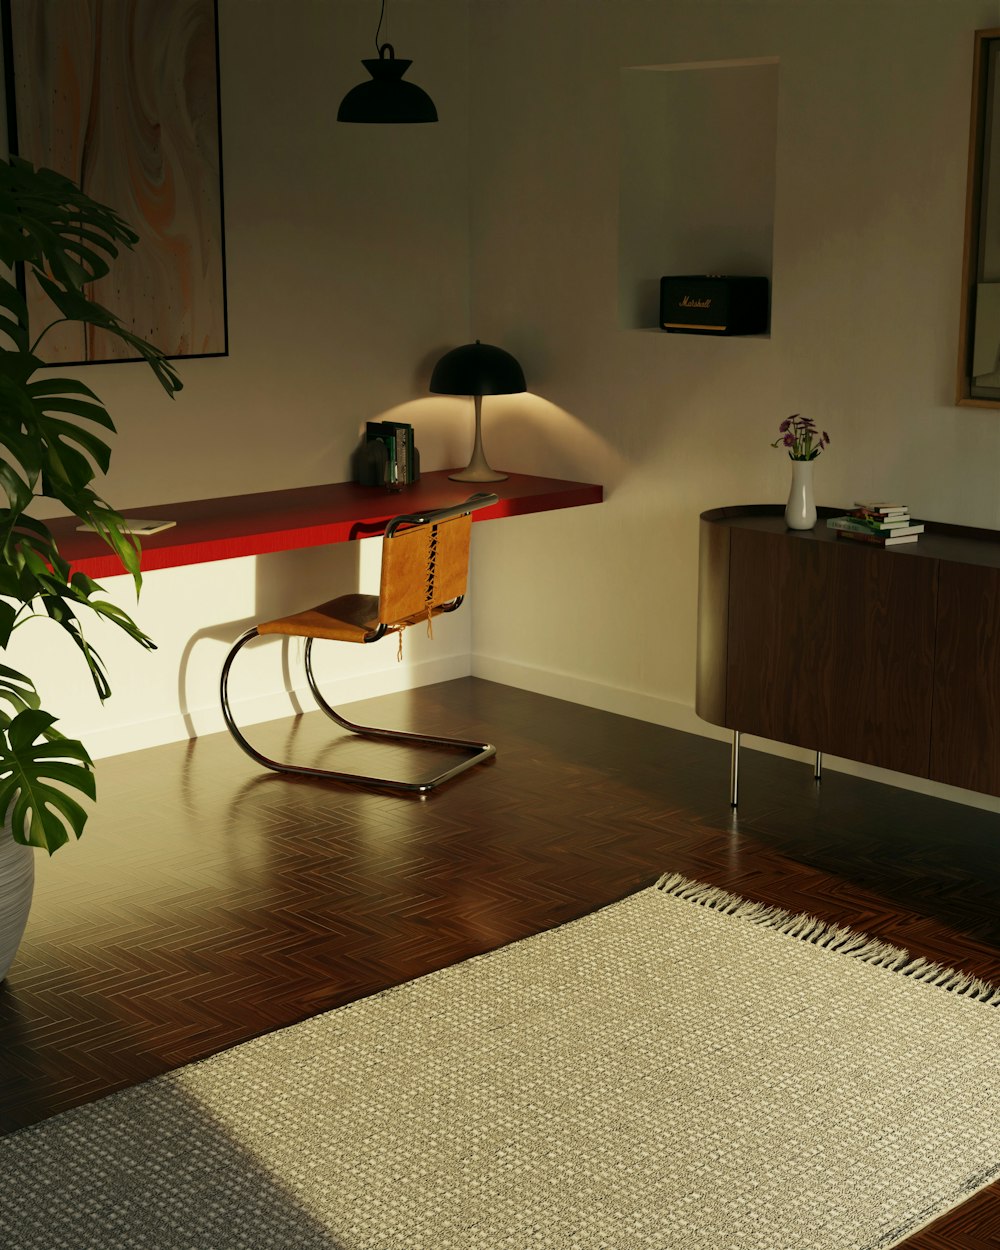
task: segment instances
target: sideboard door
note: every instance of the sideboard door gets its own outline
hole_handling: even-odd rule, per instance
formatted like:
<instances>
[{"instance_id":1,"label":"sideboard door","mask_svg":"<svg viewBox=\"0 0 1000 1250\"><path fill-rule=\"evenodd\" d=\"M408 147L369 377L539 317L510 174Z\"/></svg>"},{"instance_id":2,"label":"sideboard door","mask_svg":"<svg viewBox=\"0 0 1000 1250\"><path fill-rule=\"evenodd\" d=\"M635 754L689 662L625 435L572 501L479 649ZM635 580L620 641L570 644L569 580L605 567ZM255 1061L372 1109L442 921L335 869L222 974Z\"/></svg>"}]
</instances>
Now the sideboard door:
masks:
<instances>
[{"instance_id":1,"label":"sideboard door","mask_svg":"<svg viewBox=\"0 0 1000 1250\"><path fill-rule=\"evenodd\" d=\"M940 608L938 616L937 648L930 775L934 780L989 794L1000 795L1000 594L1000 569L942 561L939 566Z\"/></svg>"},{"instance_id":2,"label":"sideboard door","mask_svg":"<svg viewBox=\"0 0 1000 1250\"><path fill-rule=\"evenodd\" d=\"M808 536L733 527L730 534L729 602L726 724L742 731L919 776L928 776L934 652L936 562L859 544L817 541Z\"/></svg>"}]
</instances>

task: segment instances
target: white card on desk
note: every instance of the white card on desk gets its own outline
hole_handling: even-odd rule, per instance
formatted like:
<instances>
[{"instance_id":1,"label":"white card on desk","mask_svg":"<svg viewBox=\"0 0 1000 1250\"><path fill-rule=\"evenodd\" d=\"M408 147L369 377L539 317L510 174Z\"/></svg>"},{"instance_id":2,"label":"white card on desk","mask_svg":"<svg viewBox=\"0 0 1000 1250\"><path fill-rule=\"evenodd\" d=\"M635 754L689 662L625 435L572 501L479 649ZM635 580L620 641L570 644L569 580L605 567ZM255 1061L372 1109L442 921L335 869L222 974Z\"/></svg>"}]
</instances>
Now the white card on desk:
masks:
<instances>
[{"instance_id":1,"label":"white card on desk","mask_svg":"<svg viewBox=\"0 0 1000 1250\"><path fill-rule=\"evenodd\" d=\"M125 532L142 536L156 533L176 525L176 521L170 520L150 519L123 517L123 527ZM77 527L78 531L84 531L97 532L94 525L87 523Z\"/></svg>"}]
</instances>

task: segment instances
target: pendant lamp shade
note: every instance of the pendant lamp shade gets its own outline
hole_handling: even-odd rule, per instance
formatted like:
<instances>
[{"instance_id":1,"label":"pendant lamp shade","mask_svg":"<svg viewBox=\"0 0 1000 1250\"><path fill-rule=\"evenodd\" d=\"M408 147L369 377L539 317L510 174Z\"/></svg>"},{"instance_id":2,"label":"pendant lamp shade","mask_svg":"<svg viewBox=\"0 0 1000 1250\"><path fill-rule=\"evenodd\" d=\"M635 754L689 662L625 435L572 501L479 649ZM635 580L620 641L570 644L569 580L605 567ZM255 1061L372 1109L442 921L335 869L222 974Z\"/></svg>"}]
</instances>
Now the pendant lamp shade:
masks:
<instances>
[{"instance_id":1,"label":"pendant lamp shade","mask_svg":"<svg viewBox=\"0 0 1000 1250\"><path fill-rule=\"evenodd\" d=\"M339 106L337 121L363 124L426 123L439 121L436 108L428 94L415 84L403 80L403 76L412 63L411 59L395 59L393 45L386 43L379 46L379 58L364 59L362 63L370 75L370 80L357 85L346 94Z\"/></svg>"},{"instance_id":2,"label":"pendant lamp shade","mask_svg":"<svg viewBox=\"0 0 1000 1250\"><path fill-rule=\"evenodd\" d=\"M507 474L493 470L485 458L482 441L482 396L521 393L527 389L523 371L517 360L509 353L498 347L477 341L454 349L441 356L434 368L429 387L431 393L474 397L475 427L472 457L466 469L449 475L452 480L470 482L500 481L507 478Z\"/></svg>"}]
</instances>

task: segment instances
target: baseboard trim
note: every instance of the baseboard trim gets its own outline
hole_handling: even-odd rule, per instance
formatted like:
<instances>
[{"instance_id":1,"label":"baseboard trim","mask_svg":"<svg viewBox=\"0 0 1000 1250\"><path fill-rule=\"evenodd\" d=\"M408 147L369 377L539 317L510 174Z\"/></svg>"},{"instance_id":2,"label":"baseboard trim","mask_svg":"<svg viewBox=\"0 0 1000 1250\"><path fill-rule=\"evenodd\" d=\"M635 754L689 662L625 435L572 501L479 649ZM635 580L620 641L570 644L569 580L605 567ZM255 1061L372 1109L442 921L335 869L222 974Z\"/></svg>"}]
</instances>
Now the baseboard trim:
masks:
<instances>
[{"instance_id":1,"label":"baseboard trim","mask_svg":"<svg viewBox=\"0 0 1000 1250\"><path fill-rule=\"evenodd\" d=\"M691 706L643 692L596 682L569 673L552 671L476 653L472 658L471 671L473 676L566 701L717 740L731 742L732 732L702 720ZM1000 813L1000 798L972 792L831 755L823 754L823 768L995 813ZM803 748L744 734L741 738L741 749L756 750L813 765L814 753ZM728 773L719 782L728 790Z\"/></svg>"},{"instance_id":2,"label":"baseboard trim","mask_svg":"<svg viewBox=\"0 0 1000 1250\"><path fill-rule=\"evenodd\" d=\"M684 732L727 742L732 738L729 731L701 720L692 706L647 693L481 654L462 654L324 683L324 692L335 707L469 675ZM222 731L226 728L217 703L184 712L180 710L152 720L88 731L84 742L93 759L100 759ZM971 792L830 755L823 754L824 768L1000 814L1000 798ZM313 710L316 704L306 686L290 690L278 690L233 703L234 714L241 725L251 725ZM744 734L741 745L748 750L757 750L812 765L813 753L801 748ZM720 778L720 784L728 788L728 776Z\"/></svg>"},{"instance_id":3,"label":"baseboard trim","mask_svg":"<svg viewBox=\"0 0 1000 1250\"><path fill-rule=\"evenodd\" d=\"M475 653L472 657L471 671L473 676L650 723L723 740L729 740L729 731L708 724L699 718L692 707L643 692L597 682L572 674L544 669Z\"/></svg>"},{"instance_id":4,"label":"baseboard trim","mask_svg":"<svg viewBox=\"0 0 1000 1250\"><path fill-rule=\"evenodd\" d=\"M225 730L220 704L216 703L185 711L178 711L147 721L87 732L85 745L92 758L98 759L190 739ZM467 653L439 659L432 659L363 675L321 682L324 695L337 709L365 699L442 682L470 675L471 663ZM306 684L291 690L277 690L231 703L238 725L247 726L294 715L298 712L316 710L315 701Z\"/></svg>"}]
</instances>

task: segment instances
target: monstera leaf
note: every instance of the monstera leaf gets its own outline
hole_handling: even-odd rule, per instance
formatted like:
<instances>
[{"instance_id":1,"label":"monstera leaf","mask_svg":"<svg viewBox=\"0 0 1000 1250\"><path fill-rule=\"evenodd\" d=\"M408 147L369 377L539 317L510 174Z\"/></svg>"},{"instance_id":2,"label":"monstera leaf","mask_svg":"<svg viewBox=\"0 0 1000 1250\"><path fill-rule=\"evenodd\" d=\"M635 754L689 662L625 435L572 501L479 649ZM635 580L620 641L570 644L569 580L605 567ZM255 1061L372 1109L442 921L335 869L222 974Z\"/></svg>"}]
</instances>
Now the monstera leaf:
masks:
<instances>
[{"instance_id":1,"label":"monstera leaf","mask_svg":"<svg viewBox=\"0 0 1000 1250\"><path fill-rule=\"evenodd\" d=\"M67 178L49 169L34 169L29 162L13 156L9 161L0 161L0 261L9 266L27 264L59 315L56 319L96 325L125 342L148 362L167 393L173 395L183 384L163 353L124 326L115 314L87 296L86 286L107 274L121 247L133 248L139 237L113 209L95 202ZM22 294L14 283L4 281L5 292L0 298L0 331L6 332L20 355L29 352L28 313ZM44 327L35 342L46 332Z\"/></svg>"},{"instance_id":2,"label":"monstera leaf","mask_svg":"<svg viewBox=\"0 0 1000 1250\"><path fill-rule=\"evenodd\" d=\"M0 665L0 729L5 729L16 714L26 710L37 710L40 706L40 700L34 685L27 676L8 667ZM10 712L3 710L2 704L8 705Z\"/></svg>"},{"instance_id":3,"label":"monstera leaf","mask_svg":"<svg viewBox=\"0 0 1000 1250\"><path fill-rule=\"evenodd\" d=\"M0 290L0 332L6 335L18 353L29 354L29 319L26 301L20 291L9 284L4 284Z\"/></svg>"},{"instance_id":4,"label":"monstera leaf","mask_svg":"<svg viewBox=\"0 0 1000 1250\"><path fill-rule=\"evenodd\" d=\"M118 317L107 309L73 289L62 289L37 269L35 275L41 287L63 315L63 319L94 325L117 336L150 364L167 393L181 389L182 385L173 367L158 349L124 327Z\"/></svg>"},{"instance_id":5,"label":"monstera leaf","mask_svg":"<svg viewBox=\"0 0 1000 1250\"><path fill-rule=\"evenodd\" d=\"M91 799L96 797L92 761L81 743L66 738L54 728L54 718L40 709L40 699L32 682L24 674L0 664L0 819L9 820L14 841L48 850L50 854L68 841L69 832L79 839L89 814L67 791L75 791Z\"/></svg>"},{"instance_id":6,"label":"monstera leaf","mask_svg":"<svg viewBox=\"0 0 1000 1250\"><path fill-rule=\"evenodd\" d=\"M139 237L115 211L92 200L69 179L49 169L34 169L30 163L16 156L0 165L0 260L9 265L26 262L43 266L60 284L78 289L109 272L110 263L118 254L118 243L132 248Z\"/></svg>"},{"instance_id":7,"label":"monstera leaf","mask_svg":"<svg viewBox=\"0 0 1000 1250\"><path fill-rule=\"evenodd\" d=\"M65 630L82 653L90 671L97 692L102 701L110 696L111 689L103 662L86 638L76 610L83 607L120 628L146 649L155 649L155 645L124 610L107 600L95 597L104 591L98 583L82 572L71 572L70 567L60 554L47 525L32 518L21 516L16 519L3 547L9 567L0 570L0 594L11 594L22 601L22 611L37 603L51 619ZM18 622L16 614L10 625L0 600L0 642L6 627L7 637ZM138 584L138 549L129 548L128 564L135 563L135 576ZM0 511L0 535L4 534ZM112 514L120 524L122 518Z\"/></svg>"},{"instance_id":8,"label":"monstera leaf","mask_svg":"<svg viewBox=\"0 0 1000 1250\"><path fill-rule=\"evenodd\" d=\"M149 365L161 386L171 397L182 385L161 351L129 330L114 313L91 298L90 284L108 274L121 248L133 248L138 236L115 211L90 199L64 176L14 157L0 163L0 265L12 268L15 278L0 275L0 650L8 647L12 632L41 615L58 624L80 651L101 699L107 698L111 690L105 666L86 636L80 615L91 613L119 628L146 649L154 644L122 609L105 598L100 585L67 564L46 524L27 513L36 496L48 497L94 529L140 586L140 550L137 540L125 531L123 519L98 493L94 481L109 469L113 422L98 397L79 381L42 374L38 346L51 326L66 321L98 326L127 344ZM27 676L0 664L0 821L9 820L15 840L53 851L81 832L88 814L78 799L95 797L92 763L82 744L64 737L54 727L56 718L41 709L34 685ZM48 324L32 326L19 273L31 272L52 307Z\"/></svg>"},{"instance_id":9,"label":"monstera leaf","mask_svg":"<svg viewBox=\"0 0 1000 1250\"><path fill-rule=\"evenodd\" d=\"M14 840L53 852L68 841L70 832L79 838L89 815L69 791L75 791L91 799L97 797L92 762L81 742L65 738L52 729L55 718L40 709L30 708L17 714L0 734L0 812L10 823Z\"/></svg>"}]
</instances>

